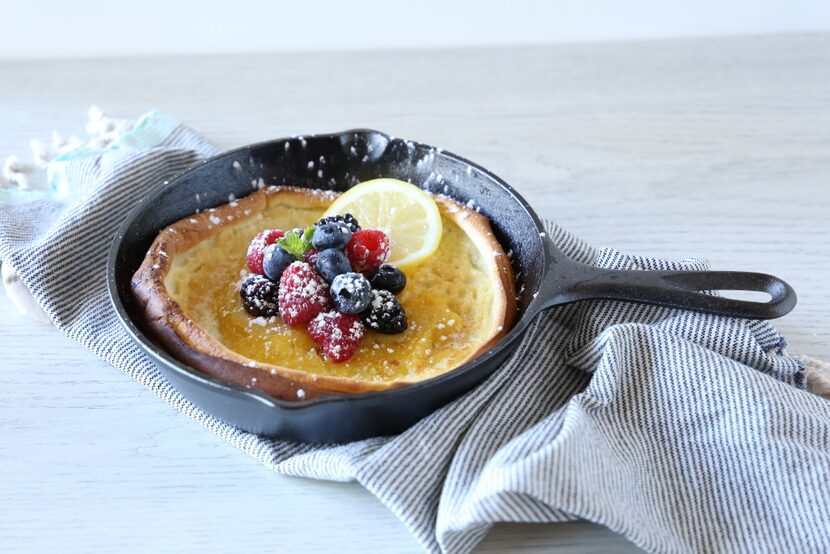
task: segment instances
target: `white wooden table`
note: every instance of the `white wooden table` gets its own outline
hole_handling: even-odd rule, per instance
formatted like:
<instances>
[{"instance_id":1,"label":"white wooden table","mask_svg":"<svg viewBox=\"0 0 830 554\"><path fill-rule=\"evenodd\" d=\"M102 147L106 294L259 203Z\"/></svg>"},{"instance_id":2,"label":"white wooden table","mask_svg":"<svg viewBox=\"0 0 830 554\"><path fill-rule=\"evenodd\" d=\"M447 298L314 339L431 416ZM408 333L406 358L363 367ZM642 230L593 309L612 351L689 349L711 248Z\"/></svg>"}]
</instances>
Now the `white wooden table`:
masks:
<instances>
[{"instance_id":1,"label":"white wooden table","mask_svg":"<svg viewBox=\"0 0 830 554\"><path fill-rule=\"evenodd\" d=\"M48 139L51 128L82 134L85 110L93 102L117 116L134 116L156 107L185 121L225 148L291 134L370 127L435 144L480 162L513 184L536 208L592 242L650 256L708 256L717 268L771 272L790 281L800 295L800 305L779 323L795 351L830 360L830 34L752 38L450 51L242 56L0 64L0 153L26 154L29 138ZM398 521L359 486L286 478L270 472L176 412L133 381L48 327L17 317L6 297L0 299L0 552L181 551L303 551L418 551L418 546ZM589 523L497 526L480 548L480 552L560 550L574 553L637 550L618 535Z\"/></svg>"}]
</instances>

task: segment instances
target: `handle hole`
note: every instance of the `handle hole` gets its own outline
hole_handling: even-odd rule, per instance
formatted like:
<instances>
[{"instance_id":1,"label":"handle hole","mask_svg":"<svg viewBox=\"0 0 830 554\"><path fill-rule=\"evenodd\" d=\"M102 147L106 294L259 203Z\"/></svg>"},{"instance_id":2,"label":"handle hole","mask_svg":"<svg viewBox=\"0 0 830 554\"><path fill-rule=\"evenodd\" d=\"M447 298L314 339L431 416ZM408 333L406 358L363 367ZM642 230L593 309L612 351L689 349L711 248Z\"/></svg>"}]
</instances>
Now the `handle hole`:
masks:
<instances>
[{"instance_id":1,"label":"handle hole","mask_svg":"<svg viewBox=\"0 0 830 554\"><path fill-rule=\"evenodd\" d=\"M754 302L759 303L767 303L771 301L772 297L769 293L762 291L732 290L726 289L718 289L717 292L722 296L730 299Z\"/></svg>"}]
</instances>

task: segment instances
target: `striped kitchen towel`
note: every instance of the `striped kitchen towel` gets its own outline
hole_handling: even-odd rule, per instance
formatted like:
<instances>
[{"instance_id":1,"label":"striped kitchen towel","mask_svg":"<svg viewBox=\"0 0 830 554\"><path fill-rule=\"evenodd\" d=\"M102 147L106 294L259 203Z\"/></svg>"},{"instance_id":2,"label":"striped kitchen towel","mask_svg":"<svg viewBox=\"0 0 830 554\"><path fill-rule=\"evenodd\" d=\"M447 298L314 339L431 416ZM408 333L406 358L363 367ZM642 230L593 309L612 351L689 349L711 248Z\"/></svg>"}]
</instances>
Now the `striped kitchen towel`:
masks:
<instances>
[{"instance_id":1,"label":"striped kitchen towel","mask_svg":"<svg viewBox=\"0 0 830 554\"><path fill-rule=\"evenodd\" d=\"M197 134L164 118L163 124L134 127L124 148L105 148L62 163L63 195L0 207L0 259L13 268L58 329L146 386L175 407L275 471L310 478L360 482L400 518L428 551L470 552L495 522L551 522L584 519L606 525L651 552L827 552L830 544L830 403L803 390L803 364L784 353L785 341L771 324L598 300L551 310L538 318L512 357L481 386L397 436L376 438L339 446L312 446L262 438L230 428L193 407L174 390L122 330L107 300L104 278L106 250L100 248L102 237L111 237L130 206L166 179L219 151ZM672 262L628 256L610 249L596 250L551 224L550 235L571 257L608 268L703 269L707 264L698 260Z\"/></svg>"}]
</instances>

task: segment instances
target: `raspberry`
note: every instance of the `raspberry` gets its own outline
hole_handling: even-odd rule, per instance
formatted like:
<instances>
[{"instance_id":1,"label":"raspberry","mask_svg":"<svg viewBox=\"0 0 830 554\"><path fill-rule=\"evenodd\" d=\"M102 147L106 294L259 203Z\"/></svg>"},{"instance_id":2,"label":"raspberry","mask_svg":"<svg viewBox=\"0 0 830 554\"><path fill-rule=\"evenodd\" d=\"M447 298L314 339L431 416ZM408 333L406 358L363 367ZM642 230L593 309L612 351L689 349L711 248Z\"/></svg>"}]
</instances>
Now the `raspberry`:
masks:
<instances>
[{"instance_id":1,"label":"raspberry","mask_svg":"<svg viewBox=\"0 0 830 554\"><path fill-rule=\"evenodd\" d=\"M317 257L320 252L319 250L313 248L306 250L303 254L303 261L314 267L316 263Z\"/></svg>"},{"instance_id":2,"label":"raspberry","mask_svg":"<svg viewBox=\"0 0 830 554\"><path fill-rule=\"evenodd\" d=\"M331 306L331 302L328 292L328 286L312 268L309 264L297 261L288 266L283 272L280 281L278 297L279 312L284 322L290 326L294 326L307 323L321 312L328 310Z\"/></svg>"},{"instance_id":3,"label":"raspberry","mask_svg":"<svg viewBox=\"0 0 830 554\"><path fill-rule=\"evenodd\" d=\"M364 333L364 327L358 316L340 313L334 309L317 315L309 324L307 329L310 336L320 347L320 351L326 360L337 363L344 362L353 357L357 350Z\"/></svg>"},{"instance_id":4,"label":"raspberry","mask_svg":"<svg viewBox=\"0 0 830 554\"><path fill-rule=\"evenodd\" d=\"M345 251L354 271L361 272L370 270L381 265L389 257L389 238L383 231L377 230L360 230L354 233L350 241L347 245Z\"/></svg>"},{"instance_id":5,"label":"raspberry","mask_svg":"<svg viewBox=\"0 0 830 554\"><path fill-rule=\"evenodd\" d=\"M284 231L275 229L262 231L253 239L248 248L246 260L247 266L250 271L256 274L263 275L264 273L262 262L265 248L284 236Z\"/></svg>"}]
</instances>

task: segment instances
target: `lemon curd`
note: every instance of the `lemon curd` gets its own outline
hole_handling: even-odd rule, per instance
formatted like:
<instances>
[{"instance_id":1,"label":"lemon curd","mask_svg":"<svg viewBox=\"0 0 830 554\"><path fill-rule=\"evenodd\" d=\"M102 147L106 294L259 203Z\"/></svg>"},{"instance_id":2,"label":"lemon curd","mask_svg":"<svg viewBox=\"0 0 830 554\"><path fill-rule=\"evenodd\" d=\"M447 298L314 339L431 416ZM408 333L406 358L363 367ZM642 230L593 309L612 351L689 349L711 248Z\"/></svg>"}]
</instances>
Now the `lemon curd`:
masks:
<instances>
[{"instance_id":1,"label":"lemon curd","mask_svg":"<svg viewBox=\"0 0 830 554\"><path fill-rule=\"evenodd\" d=\"M399 335L385 335L368 330L355 356L342 364L327 362L317 354L316 346L303 327L290 328L278 317L254 318L245 311L239 293L240 284L247 274L245 259L248 245L259 231L269 228L289 229L313 224L325 213L325 208L296 207L288 203L274 202L260 213L225 228L176 257L165 279L166 289L188 317L227 348L254 361L317 374L355 379L369 386L394 381L419 381L448 371L474 355L489 339L494 327L501 325L494 282L489 273L492 262L484 257L494 253L483 251L451 217L445 205L441 203L441 236L437 249L418 264L404 267L408 286L397 296L406 311L410 326Z\"/></svg>"}]
</instances>

